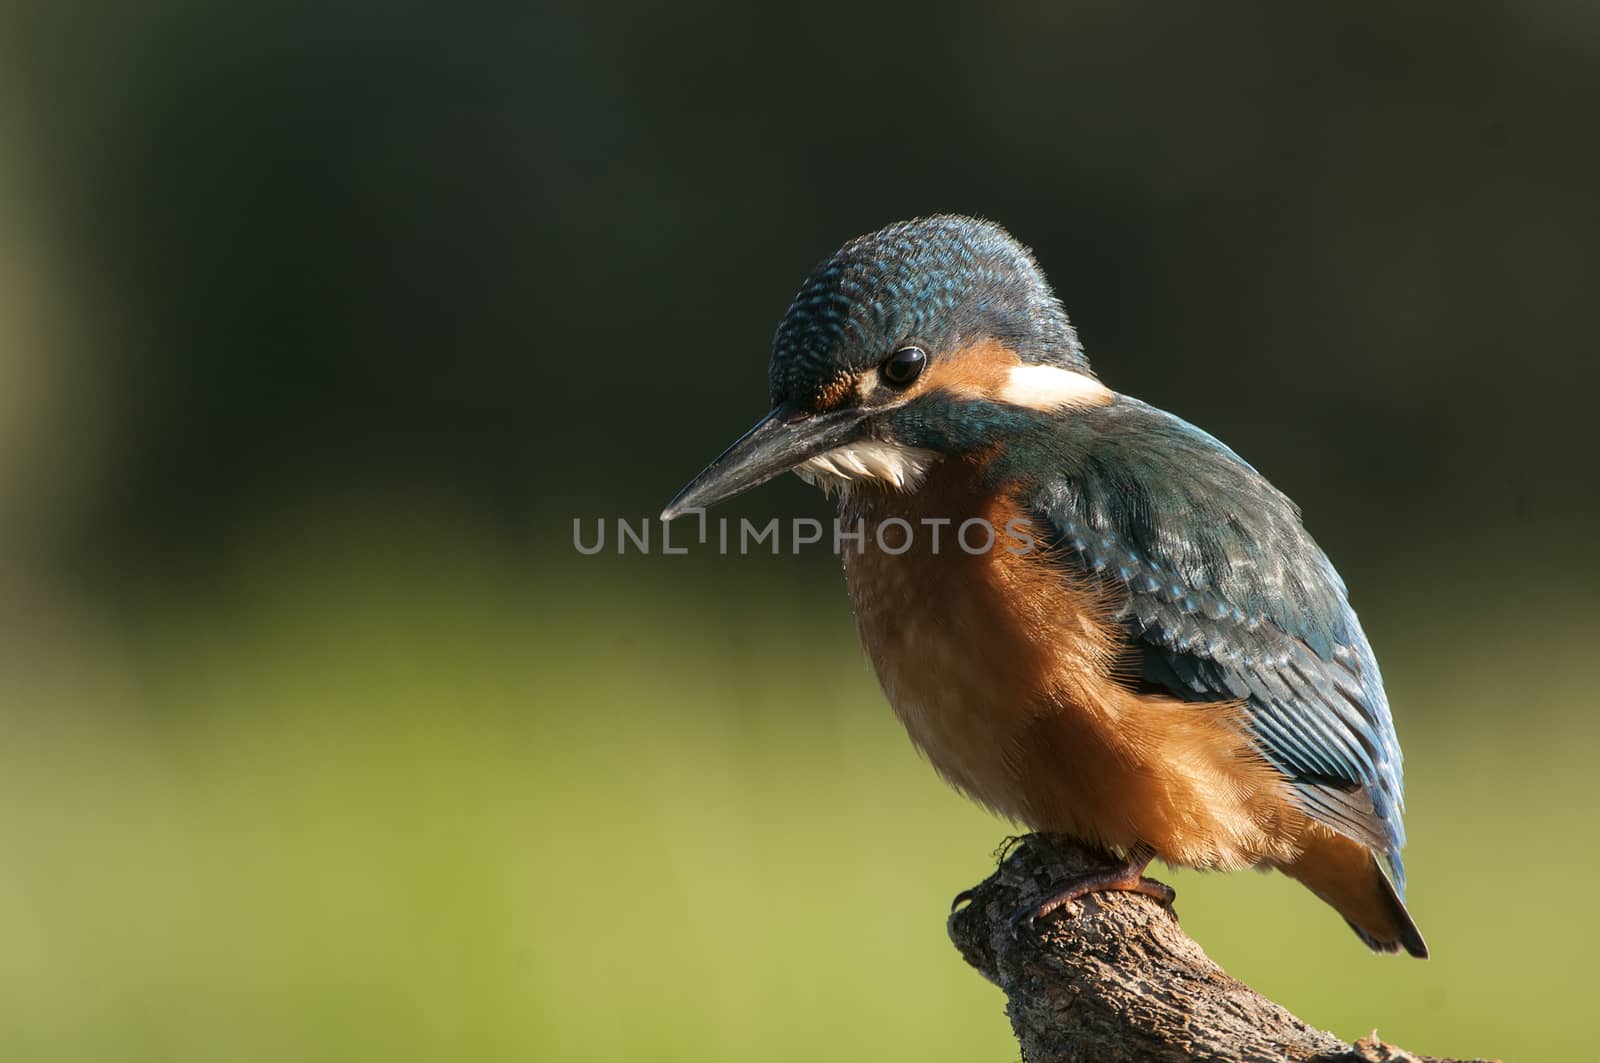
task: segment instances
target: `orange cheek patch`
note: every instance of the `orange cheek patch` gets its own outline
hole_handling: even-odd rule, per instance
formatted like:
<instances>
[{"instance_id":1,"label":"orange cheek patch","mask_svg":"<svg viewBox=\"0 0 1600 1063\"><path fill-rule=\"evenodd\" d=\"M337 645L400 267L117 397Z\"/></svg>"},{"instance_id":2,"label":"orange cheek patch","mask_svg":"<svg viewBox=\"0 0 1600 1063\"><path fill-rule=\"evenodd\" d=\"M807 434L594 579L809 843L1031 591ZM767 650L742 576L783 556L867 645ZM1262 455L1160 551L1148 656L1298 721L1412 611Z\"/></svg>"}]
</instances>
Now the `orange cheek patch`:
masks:
<instances>
[{"instance_id":1,"label":"orange cheek patch","mask_svg":"<svg viewBox=\"0 0 1600 1063\"><path fill-rule=\"evenodd\" d=\"M939 357L924 375L925 381L922 390L938 390L962 399L978 399L1047 412L1104 405L1114 401L1114 394L1090 374L1054 365L1023 363L1016 351L994 340L986 340Z\"/></svg>"},{"instance_id":2,"label":"orange cheek patch","mask_svg":"<svg viewBox=\"0 0 1600 1063\"><path fill-rule=\"evenodd\" d=\"M1023 364L1017 352L995 340L987 340L936 358L924 375L921 390L941 390L966 399L989 399L1003 391L1010 378L1011 370Z\"/></svg>"},{"instance_id":3,"label":"orange cheek patch","mask_svg":"<svg viewBox=\"0 0 1600 1063\"><path fill-rule=\"evenodd\" d=\"M967 399L993 398L1003 392L1010 379L1011 370L1023 365L1017 353L999 342L990 340L936 357L919 379L905 394L909 396L941 389ZM815 395L813 408L819 412L836 409L865 395L878 386L877 370L869 369L856 373L842 372L830 379Z\"/></svg>"}]
</instances>

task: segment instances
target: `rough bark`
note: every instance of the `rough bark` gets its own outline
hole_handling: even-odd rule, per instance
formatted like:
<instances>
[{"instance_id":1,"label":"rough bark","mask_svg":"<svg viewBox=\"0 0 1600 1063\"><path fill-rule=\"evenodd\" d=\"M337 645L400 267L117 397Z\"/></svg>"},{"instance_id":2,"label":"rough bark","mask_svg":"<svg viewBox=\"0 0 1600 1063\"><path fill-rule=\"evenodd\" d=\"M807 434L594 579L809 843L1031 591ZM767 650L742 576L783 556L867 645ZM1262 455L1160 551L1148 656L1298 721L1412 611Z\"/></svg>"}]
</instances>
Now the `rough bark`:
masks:
<instances>
[{"instance_id":1,"label":"rough bark","mask_svg":"<svg viewBox=\"0 0 1600 1063\"><path fill-rule=\"evenodd\" d=\"M1148 897L1129 893L1092 894L1031 925L1013 923L1013 913L1040 899L1051 882L1111 865L1108 857L1064 839L1030 834L1014 843L992 876L965 894L948 921L949 935L966 960L1007 994L1007 1010L1027 1063L1159 1063L1188 1060L1431 1063L1458 1063L1410 1054L1372 1036L1351 1044L1308 1024L1225 973L1179 927L1175 914Z\"/></svg>"}]
</instances>

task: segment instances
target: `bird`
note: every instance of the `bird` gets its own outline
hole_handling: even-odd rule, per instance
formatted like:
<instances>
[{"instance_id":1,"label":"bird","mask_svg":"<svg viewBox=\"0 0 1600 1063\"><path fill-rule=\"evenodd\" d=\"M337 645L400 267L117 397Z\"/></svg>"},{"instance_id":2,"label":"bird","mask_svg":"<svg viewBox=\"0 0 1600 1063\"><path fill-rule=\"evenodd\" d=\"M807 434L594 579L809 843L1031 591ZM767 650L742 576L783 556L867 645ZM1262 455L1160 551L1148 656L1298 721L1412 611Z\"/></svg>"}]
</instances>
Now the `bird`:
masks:
<instances>
[{"instance_id":1,"label":"bird","mask_svg":"<svg viewBox=\"0 0 1600 1063\"><path fill-rule=\"evenodd\" d=\"M1182 418L1106 386L1092 369L1074 326L1031 251L995 222L947 213L895 223L849 241L809 273L774 334L769 367L770 412L687 484L661 514L662 521L711 506L790 471L838 496L841 554L858 633L887 700L914 742L946 782L995 813L1042 834L1065 836L1107 853L1113 867L1056 882L1029 919L1093 892L1134 891L1171 905L1173 890L1143 874L1151 862L1206 870L1275 869L1309 887L1375 952L1429 954L1405 901L1402 755L1377 662L1338 572L1304 527L1298 507L1228 446Z\"/></svg>"}]
</instances>

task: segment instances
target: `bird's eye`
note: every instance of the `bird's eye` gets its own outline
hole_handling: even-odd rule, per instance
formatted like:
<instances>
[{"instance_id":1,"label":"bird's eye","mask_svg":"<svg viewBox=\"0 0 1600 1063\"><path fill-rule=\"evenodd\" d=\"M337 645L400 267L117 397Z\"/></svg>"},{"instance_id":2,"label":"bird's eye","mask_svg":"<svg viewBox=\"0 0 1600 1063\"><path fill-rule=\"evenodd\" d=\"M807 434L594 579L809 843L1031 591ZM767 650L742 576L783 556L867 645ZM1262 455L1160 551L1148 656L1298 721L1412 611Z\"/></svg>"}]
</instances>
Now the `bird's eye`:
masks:
<instances>
[{"instance_id":1,"label":"bird's eye","mask_svg":"<svg viewBox=\"0 0 1600 1063\"><path fill-rule=\"evenodd\" d=\"M927 359L925 351L915 346L907 346L898 350L881 366L880 373L885 382L896 388L904 388L910 385L918 376L925 366Z\"/></svg>"}]
</instances>

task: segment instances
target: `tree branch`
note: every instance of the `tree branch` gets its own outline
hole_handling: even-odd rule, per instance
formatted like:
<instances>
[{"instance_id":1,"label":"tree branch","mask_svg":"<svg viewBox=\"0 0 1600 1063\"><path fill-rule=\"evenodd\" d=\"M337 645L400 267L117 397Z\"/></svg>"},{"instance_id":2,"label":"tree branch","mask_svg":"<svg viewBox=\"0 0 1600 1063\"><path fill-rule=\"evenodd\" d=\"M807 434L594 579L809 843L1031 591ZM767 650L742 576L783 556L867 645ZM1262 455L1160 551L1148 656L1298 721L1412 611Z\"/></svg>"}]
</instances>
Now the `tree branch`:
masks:
<instances>
[{"instance_id":1,"label":"tree branch","mask_svg":"<svg viewBox=\"0 0 1600 1063\"><path fill-rule=\"evenodd\" d=\"M1162 1063L1195 1060L1325 1063L1457 1063L1413 1055L1377 1040L1376 1033L1352 1045L1310 1025L1225 973L1179 927L1175 916L1148 897L1127 893L1093 894L1030 926L1012 924L1012 913L1039 900L1052 881L1113 865L1105 855L1057 836L1030 835L1016 841L994 874L962 897L967 901L949 919L948 932L965 959L1007 994L1007 1010L1027 1063Z\"/></svg>"}]
</instances>

